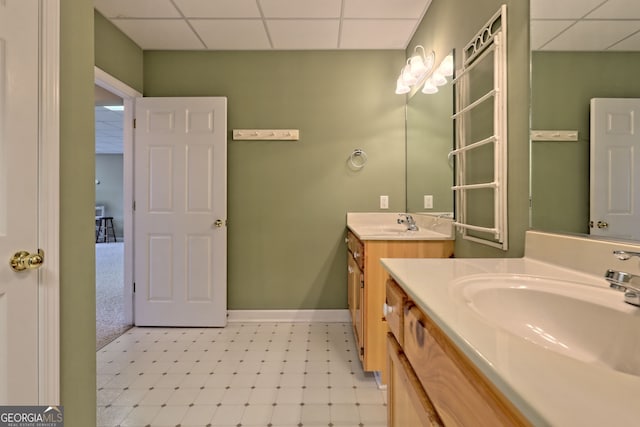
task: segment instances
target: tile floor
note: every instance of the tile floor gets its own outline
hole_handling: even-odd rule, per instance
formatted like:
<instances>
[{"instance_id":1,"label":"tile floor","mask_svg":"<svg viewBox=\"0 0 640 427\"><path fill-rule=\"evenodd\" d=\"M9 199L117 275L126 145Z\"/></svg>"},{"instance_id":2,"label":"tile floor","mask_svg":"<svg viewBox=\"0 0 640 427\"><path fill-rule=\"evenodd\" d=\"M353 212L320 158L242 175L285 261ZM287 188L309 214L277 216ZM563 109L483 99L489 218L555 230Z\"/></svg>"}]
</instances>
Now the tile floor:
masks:
<instances>
[{"instance_id":1,"label":"tile floor","mask_svg":"<svg viewBox=\"0 0 640 427\"><path fill-rule=\"evenodd\" d=\"M278 426L331 427L386 426L386 392L378 389L373 375L363 372L356 351L351 325L346 323L233 323L224 328L134 328L97 352L98 426L178 426L182 427L229 426Z\"/></svg>"}]
</instances>

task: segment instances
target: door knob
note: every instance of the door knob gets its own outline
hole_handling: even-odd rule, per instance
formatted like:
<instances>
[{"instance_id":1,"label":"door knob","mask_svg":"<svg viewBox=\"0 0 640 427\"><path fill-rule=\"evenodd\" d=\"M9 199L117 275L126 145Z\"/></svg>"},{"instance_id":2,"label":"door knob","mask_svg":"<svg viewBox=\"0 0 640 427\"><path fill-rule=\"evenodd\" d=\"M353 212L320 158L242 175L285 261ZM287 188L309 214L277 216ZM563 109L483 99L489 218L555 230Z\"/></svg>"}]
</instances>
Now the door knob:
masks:
<instances>
[{"instance_id":1,"label":"door knob","mask_svg":"<svg viewBox=\"0 0 640 427\"><path fill-rule=\"evenodd\" d=\"M32 254L26 251L20 251L15 253L11 258L9 262L10 266L14 271L18 272L30 269L36 269L42 266L44 259L44 252L42 249L38 249L38 253Z\"/></svg>"},{"instance_id":2,"label":"door knob","mask_svg":"<svg viewBox=\"0 0 640 427\"><path fill-rule=\"evenodd\" d=\"M603 221L598 221L597 223L597 227L601 229L609 228L608 227L608 223Z\"/></svg>"},{"instance_id":3,"label":"door knob","mask_svg":"<svg viewBox=\"0 0 640 427\"><path fill-rule=\"evenodd\" d=\"M223 221L219 219L218 219L214 222L214 226L217 228L221 228L223 225Z\"/></svg>"}]
</instances>

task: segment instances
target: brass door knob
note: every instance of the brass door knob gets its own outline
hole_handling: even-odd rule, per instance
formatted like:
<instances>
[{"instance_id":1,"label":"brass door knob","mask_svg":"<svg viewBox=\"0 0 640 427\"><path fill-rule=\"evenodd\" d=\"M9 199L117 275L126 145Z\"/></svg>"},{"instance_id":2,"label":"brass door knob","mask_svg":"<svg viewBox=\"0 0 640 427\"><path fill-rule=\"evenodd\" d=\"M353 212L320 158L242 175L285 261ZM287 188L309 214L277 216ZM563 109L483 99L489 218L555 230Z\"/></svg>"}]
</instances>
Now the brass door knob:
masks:
<instances>
[{"instance_id":1,"label":"brass door knob","mask_svg":"<svg viewBox=\"0 0 640 427\"><path fill-rule=\"evenodd\" d=\"M609 228L608 227L608 223L604 221L598 221L597 223L597 227L601 229Z\"/></svg>"},{"instance_id":2,"label":"brass door knob","mask_svg":"<svg viewBox=\"0 0 640 427\"><path fill-rule=\"evenodd\" d=\"M9 262L10 266L14 271L18 272L31 269L36 269L42 266L44 259L44 252L42 249L38 249L38 253L32 254L26 251L20 251L15 253L11 258Z\"/></svg>"},{"instance_id":3,"label":"brass door knob","mask_svg":"<svg viewBox=\"0 0 640 427\"><path fill-rule=\"evenodd\" d=\"M217 228L221 228L223 225L223 221L219 219L218 219L214 222L214 226Z\"/></svg>"}]
</instances>

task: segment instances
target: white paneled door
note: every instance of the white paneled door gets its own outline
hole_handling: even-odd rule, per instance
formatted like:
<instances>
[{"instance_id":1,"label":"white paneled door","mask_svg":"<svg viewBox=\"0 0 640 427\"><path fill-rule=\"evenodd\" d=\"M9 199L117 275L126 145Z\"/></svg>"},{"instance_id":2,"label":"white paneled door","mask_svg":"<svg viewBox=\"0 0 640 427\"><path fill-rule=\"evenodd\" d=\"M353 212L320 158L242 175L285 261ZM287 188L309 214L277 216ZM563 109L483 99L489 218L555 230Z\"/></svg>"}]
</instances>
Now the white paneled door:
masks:
<instances>
[{"instance_id":1,"label":"white paneled door","mask_svg":"<svg viewBox=\"0 0 640 427\"><path fill-rule=\"evenodd\" d=\"M138 98L136 102L134 194L135 200L134 223L134 240L135 324L143 326L224 326L226 322L226 129L226 98L218 97L197 98Z\"/></svg>"},{"instance_id":2,"label":"white paneled door","mask_svg":"<svg viewBox=\"0 0 640 427\"><path fill-rule=\"evenodd\" d=\"M18 250L37 254L38 242L38 99L39 95L38 22L39 7L37 1L0 0L0 405L15 404L38 404L38 270L29 268L14 272L8 261ZM15 266L19 268L28 267L29 260L28 255Z\"/></svg>"},{"instance_id":3,"label":"white paneled door","mask_svg":"<svg viewBox=\"0 0 640 427\"><path fill-rule=\"evenodd\" d=\"M595 235L638 240L640 236L640 146L640 99L628 98L621 99L607 98L593 98L591 102L591 139L590 202L590 232Z\"/></svg>"}]
</instances>

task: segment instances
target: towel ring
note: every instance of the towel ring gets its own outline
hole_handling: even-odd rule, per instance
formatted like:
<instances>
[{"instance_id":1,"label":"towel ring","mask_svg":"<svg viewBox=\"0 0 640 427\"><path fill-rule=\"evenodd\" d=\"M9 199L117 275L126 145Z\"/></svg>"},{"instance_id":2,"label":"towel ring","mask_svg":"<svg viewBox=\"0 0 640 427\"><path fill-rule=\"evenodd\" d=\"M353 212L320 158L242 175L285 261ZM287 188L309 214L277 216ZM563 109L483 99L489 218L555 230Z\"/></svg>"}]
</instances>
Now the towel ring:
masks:
<instances>
[{"instance_id":1,"label":"towel ring","mask_svg":"<svg viewBox=\"0 0 640 427\"><path fill-rule=\"evenodd\" d=\"M349 163L354 169L358 170L363 168L367 162L368 158L366 153L361 149L355 149L349 157Z\"/></svg>"}]
</instances>

